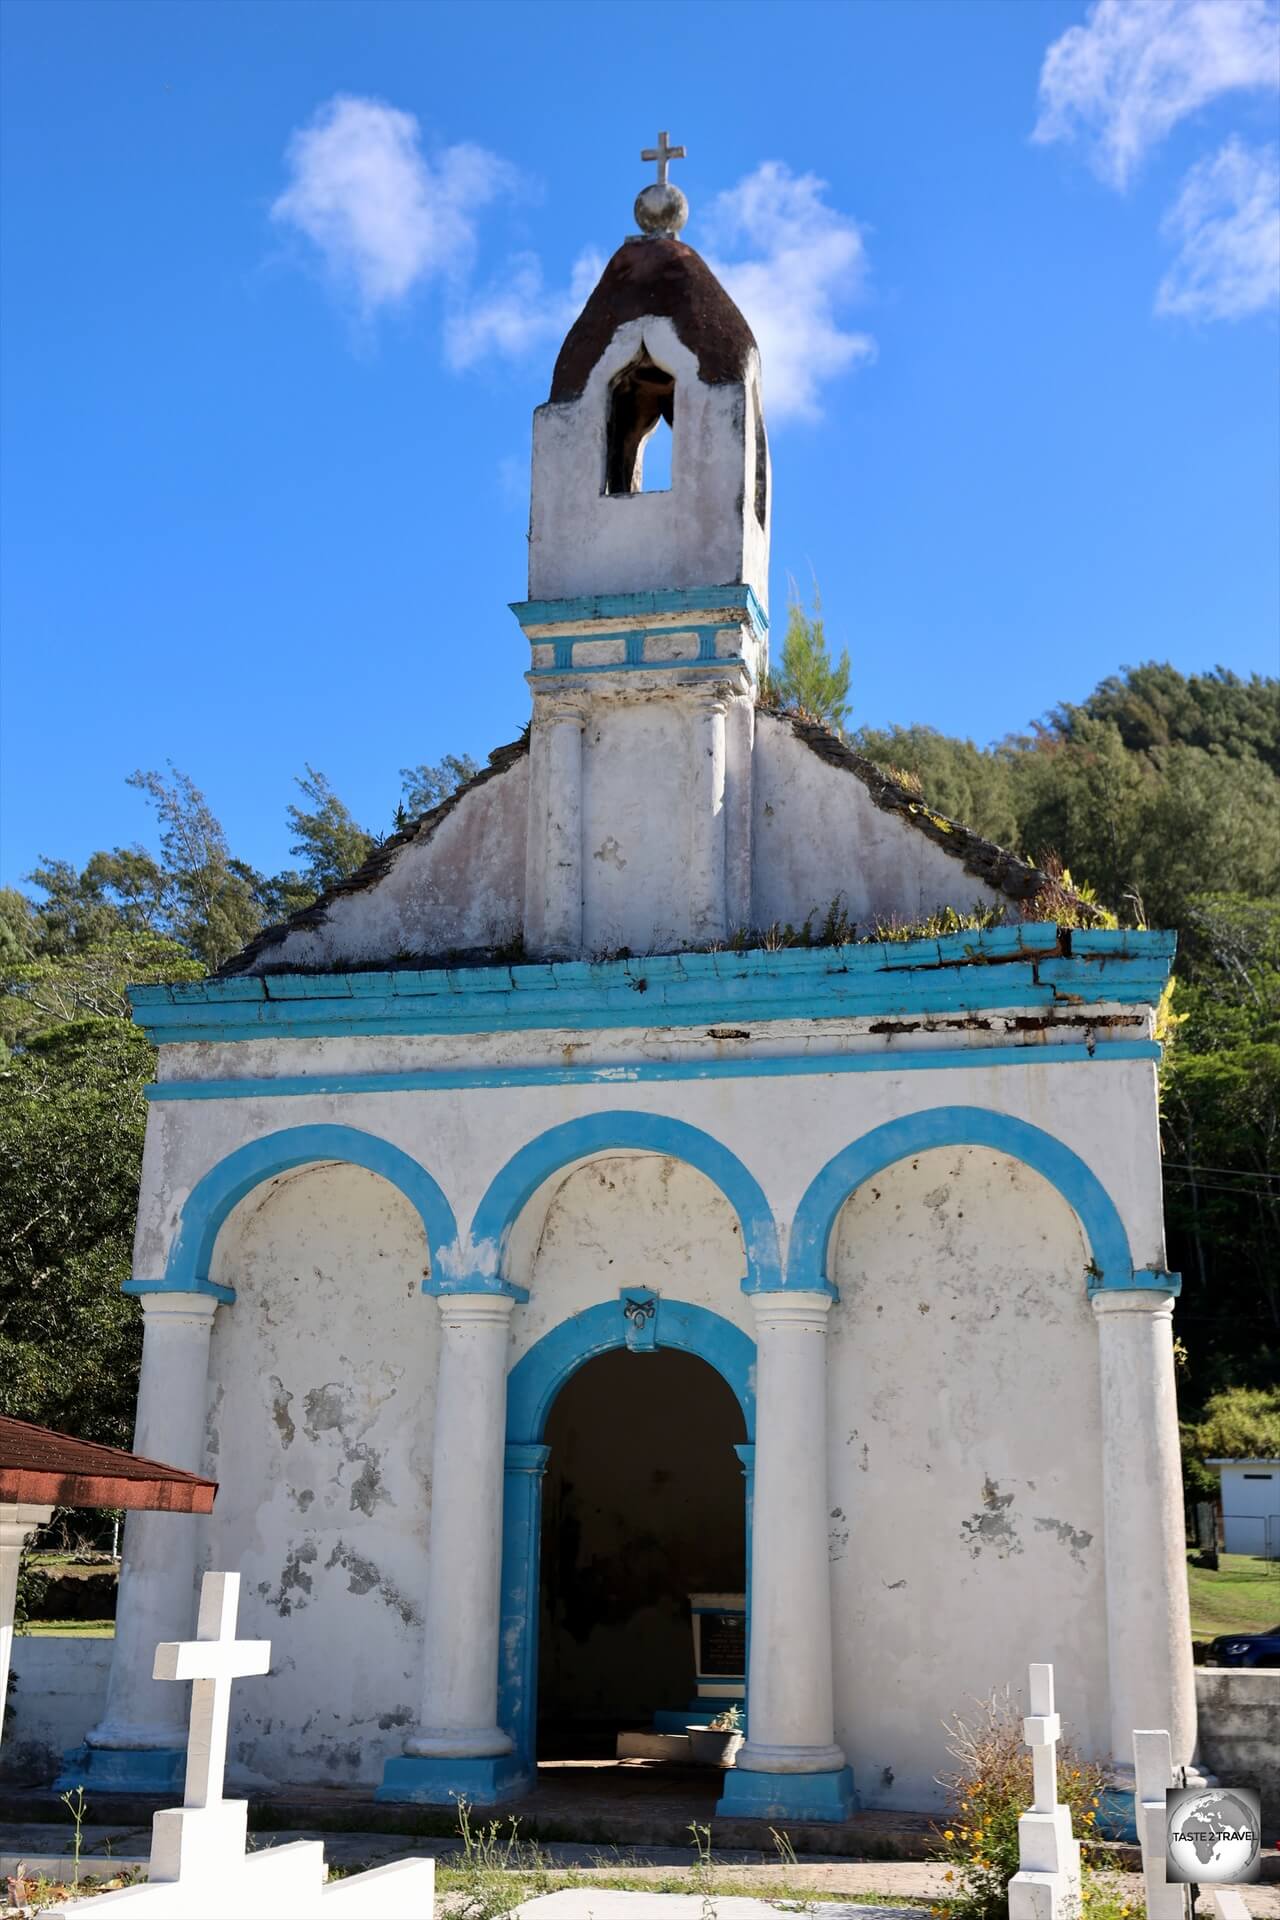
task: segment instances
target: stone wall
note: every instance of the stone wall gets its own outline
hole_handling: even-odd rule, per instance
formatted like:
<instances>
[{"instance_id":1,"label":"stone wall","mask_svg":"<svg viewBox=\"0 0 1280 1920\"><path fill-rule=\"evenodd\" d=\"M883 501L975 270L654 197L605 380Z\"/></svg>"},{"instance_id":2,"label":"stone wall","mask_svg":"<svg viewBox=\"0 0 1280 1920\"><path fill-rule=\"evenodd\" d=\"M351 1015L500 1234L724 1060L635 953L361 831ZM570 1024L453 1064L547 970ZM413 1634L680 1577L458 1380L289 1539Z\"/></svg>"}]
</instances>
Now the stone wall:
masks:
<instances>
[{"instance_id":1,"label":"stone wall","mask_svg":"<svg viewBox=\"0 0 1280 1920\"><path fill-rule=\"evenodd\" d=\"M1256 1785L1262 1793L1264 1815L1272 1832L1280 1806L1280 1668L1230 1669L1198 1667L1195 1672L1201 1764L1216 1775L1224 1785Z\"/></svg>"},{"instance_id":2,"label":"stone wall","mask_svg":"<svg viewBox=\"0 0 1280 1920\"><path fill-rule=\"evenodd\" d=\"M990 1150L961 1147L916 1154L862 1185L841 1214L833 1272L841 1295L830 1316L829 1539L835 1617L837 1736L848 1751L864 1805L919 1809L938 1803L937 1772L945 1766L943 1725L992 1691L1021 1685L1030 1661L1051 1657L1075 1741L1091 1754L1106 1754L1107 1698L1100 1394L1093 1317L1082 1282L1088 1255L1078 1222L1061 1197L1026 1165Z\"/></svg>"},{"instance_id":3,"label":"stone wall","mask_svg":"<svg viewBox=\"0 0 1280 1920\"><path fill-rule=\"evenodd\" d=\"M12 1689L8 1701L0 1760L0 1778L45 1785L61 1767L62 1755L82 1744L86 1733L102 1716L114 1639L110 1636L17 1634L12 1639Z\"/></svg>"}]
</instances>

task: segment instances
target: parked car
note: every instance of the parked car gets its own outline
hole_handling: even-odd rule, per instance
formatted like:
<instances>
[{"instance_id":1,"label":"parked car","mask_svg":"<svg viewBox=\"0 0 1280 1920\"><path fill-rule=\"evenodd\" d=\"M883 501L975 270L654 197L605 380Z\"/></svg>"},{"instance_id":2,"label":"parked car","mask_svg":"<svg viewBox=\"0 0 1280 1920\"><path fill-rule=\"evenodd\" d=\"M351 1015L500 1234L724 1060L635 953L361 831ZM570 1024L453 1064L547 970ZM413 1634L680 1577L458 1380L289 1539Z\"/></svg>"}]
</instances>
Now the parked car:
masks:
<instances>
[{"instance_id":1,"label":"parked car","mask_svg":"<svg viewBox=\"0 0 1280 1920\"><path fill-rule=\"evenodd\" d=\"M1249 1668L1280 1667L1280 1625L1270 1630L1260 1633L1237 1633L1218 1636L1208 1643L1205 1652L1205 1664L1223 1667Z\"/></svg>"}]
</instances>

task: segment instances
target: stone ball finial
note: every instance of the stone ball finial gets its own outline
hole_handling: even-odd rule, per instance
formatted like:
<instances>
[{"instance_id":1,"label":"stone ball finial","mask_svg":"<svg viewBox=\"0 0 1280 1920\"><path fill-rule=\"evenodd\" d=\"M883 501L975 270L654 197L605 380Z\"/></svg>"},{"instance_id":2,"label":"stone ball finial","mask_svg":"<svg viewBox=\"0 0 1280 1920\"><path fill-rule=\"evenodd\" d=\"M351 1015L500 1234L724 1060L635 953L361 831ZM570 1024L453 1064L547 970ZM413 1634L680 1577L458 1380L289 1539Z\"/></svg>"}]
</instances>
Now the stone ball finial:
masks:
<instances>
[{"instance_id":1,"label":"stone ball finial","mask_svg":"<svg viewBox=\"0 0 1280 1920\"><path fill-rule=\"evenodd\" d=\"M683 228L688 219L689 207L685 194L673 183L669 181L660 183L654 182L643 188L636 198L634 209L636 221L642 232L651 236L674 236Z\"/></svg>"}]
</instances>

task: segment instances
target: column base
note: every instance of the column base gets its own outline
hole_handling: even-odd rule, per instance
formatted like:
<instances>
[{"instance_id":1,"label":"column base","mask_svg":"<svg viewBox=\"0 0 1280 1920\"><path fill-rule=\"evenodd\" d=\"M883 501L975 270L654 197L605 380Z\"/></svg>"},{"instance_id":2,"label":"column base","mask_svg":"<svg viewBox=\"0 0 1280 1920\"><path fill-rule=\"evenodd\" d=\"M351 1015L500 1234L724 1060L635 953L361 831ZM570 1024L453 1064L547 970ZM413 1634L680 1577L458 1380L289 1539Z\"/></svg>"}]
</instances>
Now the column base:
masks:
<instances>
[{"instance_id":1,"label":"column base","mask_svg":"<svg viewBox=\"0 0 1280 1920\"><path fill-rule=\"evenodd\" d=\"M65 1753L62 1769L53 1783L55 1791L73 1790L81 1786L96 1793L181 1794L184 1789L187 1753L185 1748L110 1748L85 1745Z\"/></svg>"},{"instance_id":2,"label":"column base","mask_svg":"<svg viewBox=\"0 0 1280 1920\"><path fill-rule=\"evenodd\" d=\"M716 1808L717 1817L836 1823L846 1821L858 1806L851 1767L846 1766L838 1771L807 1773L758 1772L735 1767L724 1772L724 1792Z\"/></svg>"},{"instance_id":3,"label":"column base","mask_svg":"<svg viewBox=\"0 0 1280 1920\"><path fill-rule=\"evenodd\" d=\"M533 1784L529 1768L516 1754L512 1753L473 1758L441 1756L426 1757L403 1755L386 1760L382 1783L374 1792L376 1802L424 1804L449 1808L464 1799L469 1805L486 1806L521 1797Z\"/></svg>"}]
</instances>

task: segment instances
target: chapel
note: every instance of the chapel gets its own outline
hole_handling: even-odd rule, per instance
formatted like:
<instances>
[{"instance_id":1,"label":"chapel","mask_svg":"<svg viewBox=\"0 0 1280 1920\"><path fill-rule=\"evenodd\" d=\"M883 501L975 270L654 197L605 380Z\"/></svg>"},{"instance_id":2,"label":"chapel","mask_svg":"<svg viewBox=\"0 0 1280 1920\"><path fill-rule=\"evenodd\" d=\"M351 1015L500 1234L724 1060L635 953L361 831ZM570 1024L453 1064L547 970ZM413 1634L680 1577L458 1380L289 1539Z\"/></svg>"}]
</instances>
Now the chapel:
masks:
<instances>
[{"instance_id":1,"label":"chapel","mask_svg":"<svg viewBox=\"0 0 1280 1920\"><path fill-rule=\"evenodd\" d=\"M201 983L136 989L134 1015L157 1045L131 1282L146 1321L135 1447L220 1483L211 1515L129 1515L110 1677L63 1777L104 1793L180 1784L186 1707L151 1671L156 1642L189 1638L205 1569L242 1574L241 1631L276 1648L271 1689L237 1688L229 1753L250 1784L359 1786L387 1801L492 1804L529 1792L540 1757L651 1751L736 1702L746 1739L723 1777L721 1812L776 1823L937 1806L948 1718L1051 1661L1081 1747L1131 1783L1132 1729L1169 1728L1175 1764L1192 1761L1196 1739L1171 1332L1177 1277L1164 1269L1154 1016L1173 956L1169 935L1109 930L1050 873L980 838L807 716L768 704L770 509L767 379L748 320L682 233L688 211L663 134L635 220L565 338L533 422L528 592L512 609L528 643L529 727L464 788L384 842L360 871Z\"/></svg>"}]
</instances>

